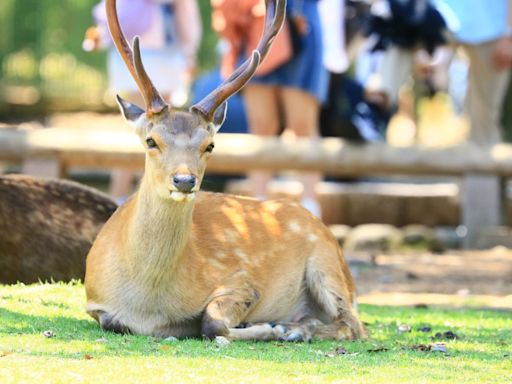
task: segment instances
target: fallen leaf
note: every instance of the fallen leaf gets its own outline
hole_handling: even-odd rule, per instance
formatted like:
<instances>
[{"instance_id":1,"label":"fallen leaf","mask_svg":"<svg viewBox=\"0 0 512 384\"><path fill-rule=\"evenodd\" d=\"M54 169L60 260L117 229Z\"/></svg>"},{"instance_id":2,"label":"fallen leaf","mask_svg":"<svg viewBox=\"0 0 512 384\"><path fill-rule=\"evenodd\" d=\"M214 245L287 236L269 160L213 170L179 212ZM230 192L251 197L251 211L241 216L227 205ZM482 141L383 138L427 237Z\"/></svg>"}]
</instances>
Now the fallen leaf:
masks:
<instances>
[{"instance_id":1,"label":"fallen leaf","mask_svg":"<svg viewBox=\"0 0 512 384\"><path fill-rule=\"evenodd\" d=\"M160 350L165 350L163 351L167 350L170 350L171 348L170 346L166 345L160 345Z\"/></svg>"},{"instance_id":2,"label":"fallen leaf","mask_svg":"<svg viewBox=\"0 0 512 384\"><path fill-rule=\"evenodd\" d=\"M12 352L1 351L0 354L0 358L3 357L4 357L8 356L12 354Z\"/></svg>"},{"instance_id":3,"label":"fallen leaf","mask_svg":"<svg viewBox=\"0 0 512 384\"><path fill-rule=\"evenodd\" d=\"M432 347L431 345L421 344L416 344L406 347L405 348L405 349L409 349L411 350L427 352L427 351L431 351Z\"/></svg>"},{"instance_id":4,"label":"fallen leaf","mask_svg":"<svg viewBox=\"0 0 512 384\"><path fill-rule=\"evenodd\" d=\"M373 349L369 349L366 351L372 353L383 352L388 351L389 349L383 346L379 346L381 347L371 348Z\"/></svg>"},{"instance_id":5,"label":"fallen leaf","mask_svg":"<svg viewBox=\"0 0 512 384\"><path fill-rule=\"evenodd\" d=\"M434 337L431 339L436 340L450 340L459 339L459 338L456 334L451 331L449 331L442 333L440 332L436 333Z\"/></svg>"},{"instance_id":6,"label":"fallen leaf","mask_svg":"<svg viewBox=\"0 0 512 384\"><path fill-rule=\"evenodd\" d=\"M89 360L93 359L93 356L89 354L85 354L84 357L84 359Z\"/></svg>"},{"instance_id":7,"label":"fallen leaf","mask_svg":"<svg viewBox=\"0 0 512 384\"><path fill-rule=\"evenodd\" d=\"M344 355L348 354L348 352L345 348L341 347L339 347L334 350L334 351L326 353L325 354L321 352L320 354L322 354L327 357L332 357L330 358L340 355Z\"/></svg>"},{"instance_id":8,"label":"fallen leaf","mask_svg":"<svg viewBox=\"0 0 512 384\"><path fill-rule=\"evenodd\" d=\"M339 348L336 348L335 353L338 355L343 355L348 353L348 352L345 348L341 347L337 347Z\"/></svg>"}]
</instances>

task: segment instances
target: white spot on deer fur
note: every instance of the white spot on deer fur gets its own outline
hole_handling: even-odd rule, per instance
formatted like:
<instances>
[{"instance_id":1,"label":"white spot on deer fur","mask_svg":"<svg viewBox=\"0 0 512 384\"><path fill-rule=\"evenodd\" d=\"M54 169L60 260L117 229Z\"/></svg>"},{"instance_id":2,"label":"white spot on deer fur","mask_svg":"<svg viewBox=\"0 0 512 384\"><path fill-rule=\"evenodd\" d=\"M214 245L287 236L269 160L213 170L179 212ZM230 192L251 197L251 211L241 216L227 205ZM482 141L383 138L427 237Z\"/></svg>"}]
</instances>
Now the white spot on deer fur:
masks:
<instances>
[{"instance_id":1,"label":"white spot on deer fur","mask_svg":"<svg viewBox=\"0 0 512 384\"><path fill-rule=\"evenodd\" d=\"M224 270L225 269L225 265L220 261L215 259L210 259L208 262L210 265L218 271Z\"/></svg>"},{"instance_id":2,"label":"white spot on deer fur","mask_svg":"<svg viewBox=\"0 0 512 384\"><path fill-rule=\"evenodd\" d=\"M301 231L301 227L299 223L295 221L291 221L288 226L289 230L295 233L297 233Z\"/></svg>"},{"instance_id":3,"label":"white spot on deer fur","mask_svg":"<svg viewBox=\"0 0 512 384\"><path fill-rule=\"evenodd\" d=\"M245 252L238 248L237 247L234 251L235 255L240 259L245 261L247 260L247 256Z\"/></svg>"},{"instance_id":4,"label":"white spot on deer fur","mask_svg":"<svg viewBox=\"0 0 512 384\"><path fill-rule=\"evenodd\" d=\"M228 242L237 242L239 239L238 233L236 231L232 230L225 230L225 237Z\"/></svg>"},{"instance_id":5,"label":"white spot on deer fur","mask_svg":"<svg viewBox=\"0 0 512 384\"><path fill-rule=\"evenodd\" d=\"M224 252L220 251L219 251L215 253L215 257L218 259L223 259L227 256L226 255Z\"/></svg>"},{"instance_id":6,"label":"white spot on deer fur","mask_svg":"<svg viewBox=\"0 0 512 384\"><path fill-rule=\"evenodd\" d=\"M308 241L313 242L317 241L318 240L318 236L312 233L309 233L307 237Z\"/></svg>"}]
</instances>

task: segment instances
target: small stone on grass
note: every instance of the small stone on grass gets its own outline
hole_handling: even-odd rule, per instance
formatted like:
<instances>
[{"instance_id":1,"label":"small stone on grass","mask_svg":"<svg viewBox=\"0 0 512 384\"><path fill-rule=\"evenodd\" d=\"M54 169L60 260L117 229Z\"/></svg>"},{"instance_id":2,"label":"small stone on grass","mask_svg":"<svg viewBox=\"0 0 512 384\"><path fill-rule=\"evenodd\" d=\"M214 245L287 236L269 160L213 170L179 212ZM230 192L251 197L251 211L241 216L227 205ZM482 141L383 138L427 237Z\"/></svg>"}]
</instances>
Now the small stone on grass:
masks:
<instances>
[{"instance_id":1,"label":"small stone on grass","mask_svg":"<svg viewBox=\"0 0 512 384\"><path fill-rule=\"evenodd\" d=\"M54 332L50 330L47 330L43 332L42 335L47 338L51 338L55 337L55 333Z\"/></svg>"},{"instance_id":2,"label":"small stone on grass","mask_svg":"<svg viewBox=\"0 0 512 384\"><path fill-rule=\"evenodd\" d=\"M222 336L216 336L215 339L216 344L220 347L227 347L230 343L230 341L226 338Z\"/></svg>"}]
</instances>

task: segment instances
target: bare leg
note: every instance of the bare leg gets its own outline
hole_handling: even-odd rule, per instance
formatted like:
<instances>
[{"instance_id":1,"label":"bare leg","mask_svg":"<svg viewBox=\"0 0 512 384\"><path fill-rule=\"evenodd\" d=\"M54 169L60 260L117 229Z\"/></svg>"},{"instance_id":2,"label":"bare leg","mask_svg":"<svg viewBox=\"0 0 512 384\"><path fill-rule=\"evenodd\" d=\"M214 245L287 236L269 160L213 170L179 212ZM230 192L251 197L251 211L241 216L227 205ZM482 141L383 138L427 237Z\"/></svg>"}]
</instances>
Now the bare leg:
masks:
<instances>
[{"instance_id":1,"label":"bare leg","mask_svg":"<svg viewBox=\"0 0 512 384\"><path fill-rule=\"evenodd\" d=\"M384 52L381 64L379 69L379 73L382 84L382 91L384 91L389 101L388 107L394 108L398 105L399 90L406 82L412 73L413 60L414 51L410 49L404 49L393 46Z\"/></svg>"},{"instance_id":2,"label":"bare leg","mask_svg":"<svg viewBox=\"0 0 512 384\"><path fill-rule=\"evenodd\" d=\"M279 113L278 106L277 89L274 87L256 84L250 84L245 87L243 95L246 103L247 114L250 130L252 134L264 136L275 136L279 128ZM252 171L248 173L251 191L252 195L263 200L267 197L267 188L272 176L271 172L263 171Z\"/></svg>"},{"instance_id":3,"label":"bare leg","mask_svg":"<svg viewBox=\"0 0 512 384\"><path fill-rule=\"evenodd\" d=\"M495 69L491 59L493 46L491 42L485 44L464 46L465 50L470 60L469 83L468 93L466 99L466 111L470 117L471 127L469 137L470 142L480 145L492 145L501 141L502 137L500 123L500 116L510 74L509 70L499 71Z\"/></svg>"},{"instance_id":4,"label":"bare leg","mask_svg":"<svg viewBox=\"0 0 512 384\"><path fill-rule=\"evenodd\" d=\"M287 127L293 131L297 137L304 137L314 139L318 138L319 103L315 97L308 93L294 88L282 88L281 93ZM302 202L304 206L317 216L321 218L321 209L316 196L316 186L322 179L321 173L315 172L303 172L299 178L303 185L303 193Z\"/></svg>"}]
</instances>

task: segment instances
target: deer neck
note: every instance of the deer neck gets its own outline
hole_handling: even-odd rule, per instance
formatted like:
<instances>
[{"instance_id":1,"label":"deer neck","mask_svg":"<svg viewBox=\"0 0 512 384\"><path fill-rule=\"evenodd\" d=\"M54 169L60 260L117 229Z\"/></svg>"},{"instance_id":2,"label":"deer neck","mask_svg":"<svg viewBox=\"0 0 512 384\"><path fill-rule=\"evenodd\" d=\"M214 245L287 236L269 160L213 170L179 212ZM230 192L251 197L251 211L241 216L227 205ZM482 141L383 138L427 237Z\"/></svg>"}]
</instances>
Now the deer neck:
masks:
<instances>
[{"instance_id":1,"label":"deer neck","mask_svg":"<svg viewBox=\"0 0 512 384\"><path fill-rule=\"evenodd\" d=\"M137 277L152 285L158 284L164 275L176 270L181 256L189 238L192 224L193 202L176 202L170 199L164 199L156 193L153 185L144 177L141 182L139 190L134 198L135 202L134 213L132 221L128 227L128 241L130 245L130 250L133 269Z\"/></svg>"}]
</instances>

